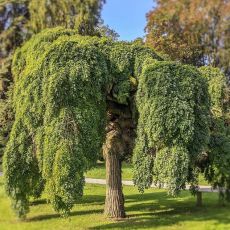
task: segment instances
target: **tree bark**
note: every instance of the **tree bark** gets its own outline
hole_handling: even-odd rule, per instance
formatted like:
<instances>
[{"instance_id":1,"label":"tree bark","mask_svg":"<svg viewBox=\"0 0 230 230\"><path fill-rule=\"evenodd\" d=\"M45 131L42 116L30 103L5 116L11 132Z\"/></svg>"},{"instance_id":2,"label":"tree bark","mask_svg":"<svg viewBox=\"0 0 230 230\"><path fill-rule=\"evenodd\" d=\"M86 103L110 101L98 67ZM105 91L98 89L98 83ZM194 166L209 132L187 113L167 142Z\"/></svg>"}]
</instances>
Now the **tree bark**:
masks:
<instances>
[{"instance_id":1,"label":"tree bark","mask_svg":"<svg viewBox=\"0 0 230 230\"><path fill-rule=\"evenodd\" d=\"M125 148L125 144L122 137L122 132L121 128L119 124L116 119L116 121L110 121L107 127L106 140L103 147L103 155L106 162L106 194L105 207L104 212L107 217L116 218L125 218L124 199L122 188L122 183L121 166L122 160L121 156L124 154Z\"/></svg>"},{"instance_id":2,"label":"tree bark","mask_svg":"<svg viewBox=\"0 0 230 230\"><path fill-rule=\"evenodd\" d=\"M106 216L113 218L125 218L124 197L122 189L121 168L121 161L118 154L112 154L114 153L106 155L106 192L105 209L104 211Z\"/></svg>"},{"instance_id":3,"label":"tree bark","mask_svg":"<svg viewBox=\"0 0 230 230\"><path fill-rule=\"evenodd\" d=\"M202 192L198 191L196 195L197 196L197 200L196 205L198 207L202 207Z\"/></svg>"},{"instance_id":4,"label":"tree bark","mask_svg":"<svg viewBox=\"0 0 230 230\"><path fill-rule=\"evenodd\" d=\"M126 159L132 151L134 143L133 141L135 135L134 128L135 130L135 125L132 120L131 110L126 106L118 104L114 102L108 101L108 109L107 118L106 135L105 142L103 146L103 154L106 164L106 195L104 212L107 217L119 219L121 218L125 218L124 198L122 186L122 176L121 171L122 161Z\"/></svg>"}]
</instances>

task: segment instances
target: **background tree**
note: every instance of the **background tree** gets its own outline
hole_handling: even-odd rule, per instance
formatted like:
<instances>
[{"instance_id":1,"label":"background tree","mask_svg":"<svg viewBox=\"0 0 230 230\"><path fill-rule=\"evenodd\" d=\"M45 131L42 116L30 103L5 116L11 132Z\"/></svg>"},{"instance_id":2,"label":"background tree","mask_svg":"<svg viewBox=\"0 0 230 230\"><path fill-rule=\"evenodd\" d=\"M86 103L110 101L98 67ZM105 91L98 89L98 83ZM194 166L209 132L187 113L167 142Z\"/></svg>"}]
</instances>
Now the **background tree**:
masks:
<instances>
[{"instance_id":1,"label":"background tree","mask_svg":"<svg viewBox=\"0 0 230 230\"><path fill-rule=\"evenodd\" d=\"M114 41L117 41L120 36L119 35L115 30L111 29L108 25L104 25L104 24L103 20L96 28L96 34L98 34L98 36L102 37L106 37L110 38Z\"/></svg>"},{"instance_id":2,"label":"background tree","mask_svg":"<svg viewBox=\"0 0 230 230\"><path fill-rule=\"evenodd\" d=\"M99 23L101 18L100 18L102 7L106 0L83 0L85 1L79 0L43 0L39 1L35 0L31 0L29 4L30 18L30 23L32 30L36 33L46 28L51 28L59 26L63 26L66 28L77 29L79 34L86 35L90 35L95 34L95 28Z\"/></svg>"},{"instance_id":3,"label":"background tree","mask_svg":"<svg viewBox=\"0 0 230 230\"><path fill-rule=\"evenodd\" d=\"M148 45L152 46L155 50L163 53L169 56L173 60L178 60L182 62L200 66L208 64L221 69L228 75L230 75L230 29L229 13L230 9L230 1L222 0L207 0L203 1L199 0L156 0L156 7L148 13L147 18L148 22L146 28Z\"/></svg>"}]
</instances>

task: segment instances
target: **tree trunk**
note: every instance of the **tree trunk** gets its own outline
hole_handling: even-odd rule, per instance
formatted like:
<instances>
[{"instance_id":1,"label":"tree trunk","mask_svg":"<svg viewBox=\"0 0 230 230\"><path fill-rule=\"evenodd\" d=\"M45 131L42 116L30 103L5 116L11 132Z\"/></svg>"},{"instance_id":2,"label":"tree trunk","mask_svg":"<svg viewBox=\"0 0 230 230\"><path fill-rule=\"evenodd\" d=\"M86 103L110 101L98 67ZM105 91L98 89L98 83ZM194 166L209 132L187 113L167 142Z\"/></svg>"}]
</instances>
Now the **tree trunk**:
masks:
<instances>
[{"instance_id":1,"label":"tree trunk","mask_svg":"<svg viewBox=\"0 0 230 230\"><path fill-rule=\"evenodd\" d=\"M104 158L106 162L106 193L105 208L104 212L106 216L113 218L125 218L124 202L124 198L122 190L121 161L122 163L121 157L125 151L125 147L122 136L122 132L120 126L117 122L110 122L107 128L106 140L103 147L103 152Z\"/></svg>"},{"instance_id":2,"label":"tree trunk","mask_svg":"<svg viewBox=\"0 0 230 230\"><path fill-rule=\"evenodd\" d=\"M108 154L106 157L106 194L105 209L104 211L106 216L114 218L124 218L125 216L124 202L124 198L122 190L121 168L121 161L118 154L115 154L111 153L113 154Z\"/></svg>"},{"instance_id":3,"label":"tree trunk","mask_svg":"<svg viewBox=\"0 0 230 230\"><path fill-rule=\"evenodd\" d=\"M221 187L219 187L219 205L224 206L225 206L225 192L223 188Z\"/></svg>"},{"instance_id":4,"label":"tree trunk","mask_svg":"<svg viewBox=\"0 0 230 230\"><path fill-rule=\"evenodd\" d=\"M202 192L198 191L196 195L197 196L197 200L196 205L198 207L202 207Z\"/></svg>"},{"instance_id":5,"label":"tree trunk","mask_svg":"<svg viewBox=\"0 0 230 230\"><path fill-rule=\"evenodd\" d=\"M106 162L106 194L105 207L104 212L107 217L116 218L125 218L124 199L122 188L122 182L121 167L122 161L126 159L133 149L134 142L133 142L135 134L134 130L136 126L135 125L132 120L132 115L128 107L123 105L120 105L110 101L108 104L108 122L106 128L106 137L105 142L103 146L103 155Z\"/></svg>"}]
</instances>

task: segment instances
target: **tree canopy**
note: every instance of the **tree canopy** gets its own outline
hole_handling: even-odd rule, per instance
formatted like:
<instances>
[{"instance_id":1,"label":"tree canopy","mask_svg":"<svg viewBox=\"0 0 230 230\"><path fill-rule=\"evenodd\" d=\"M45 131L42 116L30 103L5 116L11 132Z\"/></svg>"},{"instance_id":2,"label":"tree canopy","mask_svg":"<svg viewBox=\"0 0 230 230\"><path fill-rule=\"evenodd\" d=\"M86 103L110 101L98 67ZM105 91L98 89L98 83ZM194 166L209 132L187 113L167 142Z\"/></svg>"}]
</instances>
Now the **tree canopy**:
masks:
<instances>
[{"instance_id":1,"label":"tree canopy","mask_svg":"<svg viewBox=\"0 0 230 230\"><path fill-rule=\"evenodd\" d=\"M79 34L86 35L90 35L95 34L95 27L99 24L100 20L101 11L102 7L106 0L83 0L85 1L77 0L39 0L41 1L34 0L30 0L29 6L30 16L30 25L33 31L37 33L43 29L48 28L52 28L58 26L62 26L73 29L73 28L77 29Z\"/></svg>"},{"instance_id":2,"label":"tree canopy","mask_svg":"<svg viewBox=\"0 0 230 230\"><path fill-rule=\"evenodd\" d=\"M164 183L172 179L172 183L167 186L172 194L183 188L194 168L194 162L196 158L205 147L208 140L208 113L209 109L207 85L201 75L195 68L169 62L163 62L152 50L137 43L114 42L110 39L93 37L83 37L76 35L76 31L57 28L50 30L46 30L34 37L15 53L13 65L13 71L15 82L13 100L13 105L15 112L15 119L4 157L4 174L6 182L6 191L11 198L19 216L23 217L29 210L29 196L38 197L44 189L55 210L65 215L69 213L75 201L83 194L84 178L84 172L94 165L105 140L106 116L108 101L112 97L118 104L129 105L133 104L133 115L136 110L135 101L139 113L135 154L136 163L146 173L146 164L152 164L152 158L157 154L154 167L157 177L157 181ZM171 159L162 172L162 156ZM137 95L135 100L133 96L133 87L137 89ZM137 182L145 180L139 177ZM174 169L171 175L170 166Z\"/></svg>"}]
</instances>

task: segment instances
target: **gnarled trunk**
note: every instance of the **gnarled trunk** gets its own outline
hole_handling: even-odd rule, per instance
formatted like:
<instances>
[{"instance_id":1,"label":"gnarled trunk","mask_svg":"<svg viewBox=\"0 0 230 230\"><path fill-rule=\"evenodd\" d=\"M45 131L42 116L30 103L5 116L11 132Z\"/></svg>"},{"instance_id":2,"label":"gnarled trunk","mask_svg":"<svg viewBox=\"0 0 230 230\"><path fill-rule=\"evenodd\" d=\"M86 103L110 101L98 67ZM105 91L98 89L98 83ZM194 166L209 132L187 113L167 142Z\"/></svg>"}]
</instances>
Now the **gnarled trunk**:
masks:
<instances>
[{"instance_id":1,"label":"gnarled trunk","mask_svg":"<svg viewBox=\"0 0 230 230\"><path fill-rule=\"evenodd\" d=\"M110 101L108 104L108 123L106 129L106 140L103 147L103 155L106 162L106 194L105 207L104 212L106 216L113 218L125 218L124 197L122 189L122 184L121 165L123 160L125 160L132 151L133 147L133 140L135 124L133 122L129 108L126 106L119 105L115 103Z\"/></svg>"}]
</instances>

